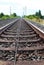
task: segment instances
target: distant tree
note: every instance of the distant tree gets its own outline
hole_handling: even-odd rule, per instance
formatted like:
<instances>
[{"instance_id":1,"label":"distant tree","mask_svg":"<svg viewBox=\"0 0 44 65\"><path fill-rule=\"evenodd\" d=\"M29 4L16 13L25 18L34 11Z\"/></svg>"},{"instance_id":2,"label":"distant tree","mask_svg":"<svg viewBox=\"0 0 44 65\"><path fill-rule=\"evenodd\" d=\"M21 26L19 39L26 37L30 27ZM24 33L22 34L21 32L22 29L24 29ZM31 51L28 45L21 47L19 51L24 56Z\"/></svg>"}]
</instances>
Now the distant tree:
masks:
<instances>
[{"instance_id":1,"label":"distant tree","mask_svg":"<svg viewBox=\"0 0 44 65\"><path fill-rule=\"evenodd\" d=\"M41 10L40 10L34 14L40 18L42 18Z\"/></svg>"},{"instance_id":2,"label":"distant tree","mask_svg":"<svg viewBox=\"0 0 44 65\"><path fill-rule=\"evenodd\" d=\"M15 13L13 13L14 18L16 16L18 15Z\"/></svg>"},{"instance_id":3,"label":"distant tree","mask_svg":"<svg viewBox=\"0 0 44 65\"><path fill-rule=\"evenodd\" d=\"M41 19L42 15L40 9L39 12L39 16Z\"/></svg>"},{"instance_id":4,"label":"distant tree","mask_svg":"<svg viewBox=\"0 0 44 65\"><path fill-rule=\"evenodd\" d=\"M44 19L44 16L40 17L43 19Z\"/></svg>"},{"instance_id":5,"label":"distant tree","mask_svg":"<svg viewBox=\"0 0 44 65\"><path fill-rule=\"evenodd\" d=\"M39 13L37 12L34 14L37 16L39 16Z\"/></svg>"},{"instance_id":6,"label":"distant tree","mask_svg":"<svg viewBox=\"0 0 44 65\"><path fill-rule=\"evenodd\" d=\"M5 15L3 13L0 13L0 18L1 18Z\"/></svg>"}]
</instances>

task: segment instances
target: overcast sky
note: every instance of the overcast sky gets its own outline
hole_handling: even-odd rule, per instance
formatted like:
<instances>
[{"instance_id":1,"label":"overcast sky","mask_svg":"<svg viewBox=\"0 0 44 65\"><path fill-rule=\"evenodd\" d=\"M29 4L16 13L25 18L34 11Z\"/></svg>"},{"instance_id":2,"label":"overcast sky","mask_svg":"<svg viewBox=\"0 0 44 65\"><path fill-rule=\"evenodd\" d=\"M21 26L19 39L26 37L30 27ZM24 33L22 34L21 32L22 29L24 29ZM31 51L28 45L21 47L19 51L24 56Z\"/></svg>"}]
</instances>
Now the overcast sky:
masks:
<instances>
[{"instance_id":1,"label":"overcast sky","mask_svg":"<svg viewBox=\"0 0 44 65\"><path fill-rule=\"evenodd\" d=\"M28 14L26 15L30 14L34 14L36 11L41 10L41 11L44 16L44 0L0 0L0 14L2 12L6 14L10 14L10 10L11 8L11 13L16 12L18 16L19 15L22 16L24 14Z\"/></svg>"}]
</instances>

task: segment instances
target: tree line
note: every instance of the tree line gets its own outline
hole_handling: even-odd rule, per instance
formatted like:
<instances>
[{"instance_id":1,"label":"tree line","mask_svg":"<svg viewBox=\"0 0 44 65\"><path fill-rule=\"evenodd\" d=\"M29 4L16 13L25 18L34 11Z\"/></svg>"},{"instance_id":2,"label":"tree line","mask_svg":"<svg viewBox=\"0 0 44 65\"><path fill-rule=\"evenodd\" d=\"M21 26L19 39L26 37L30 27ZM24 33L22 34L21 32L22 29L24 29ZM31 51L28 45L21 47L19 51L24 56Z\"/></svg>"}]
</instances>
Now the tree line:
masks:
<instances>
[{"instance_id":1,"label":"tree line","mask_svg":"<svg viewBox=\"0 0 44 65\"><path fill-rule=\"evenodd\" d=\"M44 16L41 14L41 10L39 10L39 11L35 13L35 15L42 19L44 19Z\"/></svg>"},{"instance_id":2,"label":"tree line","mask_svg":"<svg viewBox=\"0 0 44 65\"><path fill-rule=\"evenodd\" d=\"M26 16L27 15L23 16L31 19L36 18L44 19L44 17L41 12L41 10L39 10L39 11L32 15L28 15Z\"/></svg>"},{"instance_id":3,"label":"tree line","mask_svg":"<svg viewBox=\"0 0 44 65\"><path fill-rule=\"evenodd\" d=\"M4 13L0 13L0 19L5 19L17 17L17 15L18 14L14 13L10 15L5 15Z\"/></svg>"}]
</instances>

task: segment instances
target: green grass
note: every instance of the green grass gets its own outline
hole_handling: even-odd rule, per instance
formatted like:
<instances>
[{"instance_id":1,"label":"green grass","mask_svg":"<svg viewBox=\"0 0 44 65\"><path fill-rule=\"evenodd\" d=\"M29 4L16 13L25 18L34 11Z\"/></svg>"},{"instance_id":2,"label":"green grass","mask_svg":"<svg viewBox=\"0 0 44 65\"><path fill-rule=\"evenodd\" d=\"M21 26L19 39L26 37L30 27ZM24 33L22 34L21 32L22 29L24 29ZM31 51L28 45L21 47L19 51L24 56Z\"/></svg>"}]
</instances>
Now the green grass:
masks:
<instances>
[{"instance_id":1,"label":"green grass","mask_svg":"<svg viewBox=\"0 0 44 65\"><path fill-rule=\"evenodd\" d=\"M24 19L31 20L38 23L42 25L44 25L44 20L39 18L38 19L36 18L32 18L32 19L24 17L26 18Z\"/></svg>"},{"instance_id":2,"label":"green grass","mask_svg":"<svg viewBox=\"0 0 44 65\"><path fill-rule=\"evenodd\" d=\"M0 19L1 20L3 20L15 18L19 18L19 16L15 16L15 17L11 15L12 16L5 15L1 18Z\"/></svg>"}]
</instances>

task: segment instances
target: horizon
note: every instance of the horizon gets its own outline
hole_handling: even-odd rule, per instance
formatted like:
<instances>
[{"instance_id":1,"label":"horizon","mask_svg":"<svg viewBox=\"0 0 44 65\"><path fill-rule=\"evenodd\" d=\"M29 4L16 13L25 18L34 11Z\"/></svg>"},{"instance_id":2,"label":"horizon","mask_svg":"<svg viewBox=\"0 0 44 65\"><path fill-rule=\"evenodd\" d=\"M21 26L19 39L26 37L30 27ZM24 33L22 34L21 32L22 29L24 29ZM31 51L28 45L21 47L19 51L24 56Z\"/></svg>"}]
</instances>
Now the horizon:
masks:
<instances>
[{"instance_id":1,"label":"horizon","mask_svg":"<svg viewBox=\"0 0 44 65\"><path fill-rule=\"evenodd\" d=\"M5 14L11 15L9 14L12 13L10 14L15 13L19 16L27 15L34 14L35 14L35 12L39 11L40 9L43 16L44 14L44 9L43 4L44 6L44 0L39 0L41 1L37 0L36 1L34 0L25 0L27 1L23 0L1 0L0 3L0 13L3 12Z\"/></svg>"}]
</instances>

